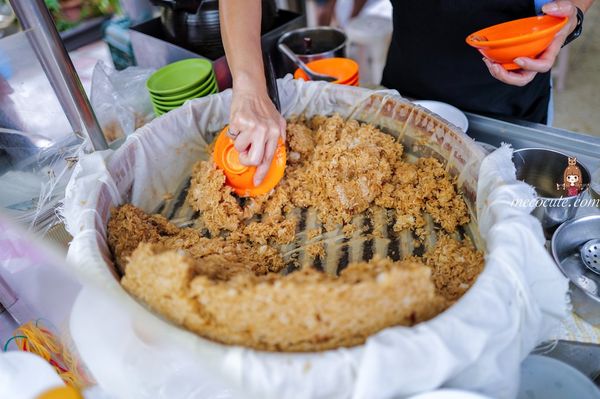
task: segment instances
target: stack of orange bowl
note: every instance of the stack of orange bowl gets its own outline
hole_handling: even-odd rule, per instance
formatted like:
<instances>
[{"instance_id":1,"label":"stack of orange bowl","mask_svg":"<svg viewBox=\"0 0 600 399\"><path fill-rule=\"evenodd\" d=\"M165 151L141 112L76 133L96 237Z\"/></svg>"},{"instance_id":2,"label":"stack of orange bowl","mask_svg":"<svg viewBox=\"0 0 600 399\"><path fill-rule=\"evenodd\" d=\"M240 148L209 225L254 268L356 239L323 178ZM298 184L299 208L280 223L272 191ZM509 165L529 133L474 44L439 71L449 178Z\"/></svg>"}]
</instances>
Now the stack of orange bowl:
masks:
<instances>
[{"instance_id":1,"label":"stack of orange bowl","mask_svg":"<svg viewBox=\"0 0 600 399\"><path fill-rule=\"evenodd\" d=\"M326 58L307 63L306 65L315 72L331 76L337 79L331 83L334 83L353 86L358 86L359 78L359 66L355 61L345 58ZM297 69L294 74L294 78L308 81L310 80L306 74L301 69Z\"/></svg>"}]
</instances>

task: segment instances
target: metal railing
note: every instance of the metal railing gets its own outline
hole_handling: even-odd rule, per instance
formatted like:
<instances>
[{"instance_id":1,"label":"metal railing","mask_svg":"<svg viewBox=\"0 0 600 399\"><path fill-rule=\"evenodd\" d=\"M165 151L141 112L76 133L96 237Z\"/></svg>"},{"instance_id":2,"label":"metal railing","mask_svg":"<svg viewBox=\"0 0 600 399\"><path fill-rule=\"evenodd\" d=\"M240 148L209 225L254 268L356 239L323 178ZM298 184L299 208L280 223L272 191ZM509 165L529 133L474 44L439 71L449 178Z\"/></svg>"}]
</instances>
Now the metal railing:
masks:
<instances>
[{"instance_id":1,"label":"metal railing","mask_svg":"<svg viewBox=\"0 0 600 399\"><path fill-rule=\"evenodd\" d=\"M76 71L56 29L51 16L43 0L9 0L16 15L23 28L32 32L29 36L31 44L34 50L75 134L84 135L88 138L94 150L103 150L108 148L107 142L99 125Z\"/></svg>"}]
</instances>

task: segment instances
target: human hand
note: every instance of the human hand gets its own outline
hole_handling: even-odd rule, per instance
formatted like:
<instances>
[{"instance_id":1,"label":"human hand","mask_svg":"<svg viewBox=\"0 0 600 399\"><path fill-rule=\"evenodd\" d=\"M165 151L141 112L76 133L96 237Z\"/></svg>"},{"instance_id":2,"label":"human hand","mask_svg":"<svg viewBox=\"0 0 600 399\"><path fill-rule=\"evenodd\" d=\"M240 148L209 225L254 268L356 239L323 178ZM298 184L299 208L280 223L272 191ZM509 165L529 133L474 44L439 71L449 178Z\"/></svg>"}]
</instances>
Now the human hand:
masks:
<instances>
[{"instance_id":1,"label":"human hand","mask_svg":"<svg viewBox=\"0 0 600 399\"><path fill-rule=\"evenodd\" d=\"M240 162L247 166L257 166L254 178L254 185L257 186L262 182L268 171L277 148L280 136L285 142L286 122L277 110L263 88L264 93L257 95L258 90L248 88L240 89L234 88L231 109L231 115L228 134L234 141L234 147L239 153Z\"/></svg>"},{"instance_id":2,"label":"human hand","mask_svg":"<svg viewBox=\"0 0 600 399\"><path fill-rule=\"evenodd\" d=\"M483 57L483 60L493 77L507 84L518 86L523 86L532 81L538 72L544 73L549 71L554 64L563 44L568 36L575 28L577 24L577 13L576 6L569 0L560 0L543 5L542 10L545 14L560 17L568 17L569 21L555 36L548 48L536 59L525 57L516 58L514 62L521 67L521 69L512 71L507 71L499 64Z\"/></svg>"}]
</instances>

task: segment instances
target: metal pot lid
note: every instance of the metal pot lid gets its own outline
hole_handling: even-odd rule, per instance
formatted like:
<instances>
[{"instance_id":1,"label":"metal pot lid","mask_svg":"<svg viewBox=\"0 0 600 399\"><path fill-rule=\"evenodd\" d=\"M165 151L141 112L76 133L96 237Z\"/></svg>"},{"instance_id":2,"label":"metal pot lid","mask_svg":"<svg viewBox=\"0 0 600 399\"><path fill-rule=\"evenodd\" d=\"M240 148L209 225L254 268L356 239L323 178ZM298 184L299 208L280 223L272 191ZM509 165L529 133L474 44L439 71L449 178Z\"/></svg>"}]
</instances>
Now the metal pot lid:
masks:
<instances>
[{"instance_id":1,"label":"metal pot lid","mask_svg":"<svg viewBox=\"0 0 600 399\"><path fill-rule=\"evenodd\" d=\"M552 238L552 254L559 268L563 273L572 283L584 291L587 295L600 302L600 274L598 274L587 267L582 257L581 252L590 241L600 239L600 215L594 215L571 220L565 223L557 229Z\"/></svg>"},{"instance_id":2,"label":"metal pot lid","mask_svg":"<svg viewBox=\"0 0 600 399\"><path fill-rule=\"evenodd\" d=\"M589 269L598 274L600 274L600 238L596 238L598 239L593 239L587 242L581 247L580 252L581 258L583 262Z\"/></svg>"}]
</instances>

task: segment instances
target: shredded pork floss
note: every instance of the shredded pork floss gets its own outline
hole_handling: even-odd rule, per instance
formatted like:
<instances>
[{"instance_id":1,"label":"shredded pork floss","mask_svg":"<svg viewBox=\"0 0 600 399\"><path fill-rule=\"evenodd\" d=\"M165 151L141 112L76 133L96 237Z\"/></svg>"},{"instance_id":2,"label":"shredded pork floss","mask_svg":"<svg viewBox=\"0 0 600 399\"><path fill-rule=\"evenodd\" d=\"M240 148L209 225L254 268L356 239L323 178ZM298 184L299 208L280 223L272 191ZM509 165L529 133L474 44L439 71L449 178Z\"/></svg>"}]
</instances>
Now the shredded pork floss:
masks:
<instances>
[{"instance_id":1,"label":"shredded pork floss","mask_svg":"<svg viewBox=\"0 0 600 399\"><path fill-rule=\"evenodd\" d=\"M159 313L203 336L220 342L276 351L313 351L360 344L371 334L393 325L412 325L435 316L456 301L473 283L483 268L483 257L466 238L459 240L458 228L470 221L467 207L441 162L433 158L419 158L414 164L404 159L402 143L373 126L335 116L289 120L287 128L288 163L284 178L269 194L255 198L239 199L226 184L225 175L210 161L199 161L193 170L187 201L198 214L200 229L180 228L158 215L148 215L131 205L125 205L113 211L108 230L109 243L117 261L124 271L123 286ZM325 274L323 268L335 243L365 242L365 236L376 237L381 230L377 223L390 224L390 234L411 234L418 249L429 235L426 218L432 219L438 229L436 245L426 245L419 256L411 253L397 260L379 256L347 262ZM314 259L313 265L303 265L300 259ZM371 220L369 224L356 224L360 217ZM309 227L306 214L315 216Z\"/></svg>"}]
</instances>

